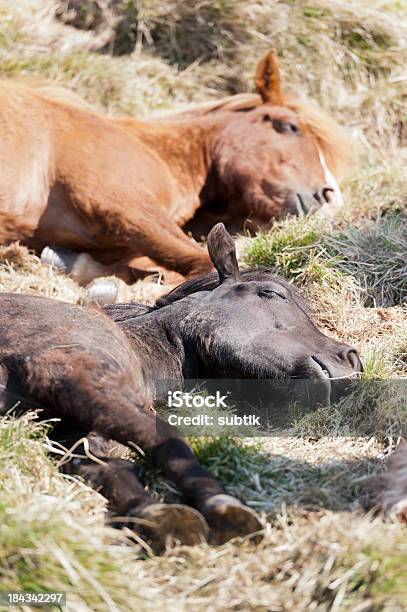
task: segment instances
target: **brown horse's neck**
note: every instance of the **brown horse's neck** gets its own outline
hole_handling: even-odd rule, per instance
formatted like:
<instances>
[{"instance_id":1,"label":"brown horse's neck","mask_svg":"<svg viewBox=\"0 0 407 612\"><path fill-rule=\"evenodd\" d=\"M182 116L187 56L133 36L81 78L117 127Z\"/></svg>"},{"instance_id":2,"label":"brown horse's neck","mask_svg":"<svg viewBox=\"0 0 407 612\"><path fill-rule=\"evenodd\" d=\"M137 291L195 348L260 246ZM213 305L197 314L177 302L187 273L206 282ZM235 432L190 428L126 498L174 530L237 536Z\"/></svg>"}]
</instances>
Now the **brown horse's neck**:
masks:
<instances>
[{"instance_id":1,"label":"brown horse's neck","mask_svg":"<svg viewBox=\"0 0 407 612\"><path fill-rule=\"evenodd\" d=\"M205 117L176 119L172 118L153 122L143 122L127 118L120 118L115 121L125 126L127 133L132 133L165 162L176 182L185 204L188 204L186 216L188 219L199 206L199 195L205 185L211 167L218 138L227 123L233 118L233 113L220 112Z\"/></svg>"}]
</instances>

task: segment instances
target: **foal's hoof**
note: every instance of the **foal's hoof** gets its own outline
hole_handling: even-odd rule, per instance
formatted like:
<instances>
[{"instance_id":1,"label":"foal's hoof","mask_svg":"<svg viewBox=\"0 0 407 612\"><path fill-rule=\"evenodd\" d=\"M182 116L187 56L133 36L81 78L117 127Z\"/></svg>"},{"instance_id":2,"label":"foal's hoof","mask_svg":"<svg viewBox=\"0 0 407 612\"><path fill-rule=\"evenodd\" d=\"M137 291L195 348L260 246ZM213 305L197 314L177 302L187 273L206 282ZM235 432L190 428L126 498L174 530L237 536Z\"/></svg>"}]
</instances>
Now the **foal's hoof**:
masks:
<instances>
[{"instance_id":1,"label":"foal's hoof","mask_svg":"<svg viewBox=\"0 0 407 612\"><path fill-rule=\"evenodd\" d=\"M180 504L170 504L159 503L148 505L141 510L133 513L131 512L126 515L135 519L133 528L141 533L149 542L154 550L159 551L165 549L167 545L175 542L185 545L191 546L205 542L208 536L209 529L204 517L196 510L188 506Z\"/></svg>"},{"instance_id":2,"label":"foal's hoof","mask_svg":"<svg viewBox=\"0 0 407 612\"><path fill-rule=\"evenodd\" d=\"M264 527L259 518L256 512L244 505L238 499L226 494L218 494L206 500L205 504L201 509L210 527L210 543L215 544L222 544L233 538L255 534L252 541L259 542L262 538L261 532Z\"/></svg>"}]
</instances>

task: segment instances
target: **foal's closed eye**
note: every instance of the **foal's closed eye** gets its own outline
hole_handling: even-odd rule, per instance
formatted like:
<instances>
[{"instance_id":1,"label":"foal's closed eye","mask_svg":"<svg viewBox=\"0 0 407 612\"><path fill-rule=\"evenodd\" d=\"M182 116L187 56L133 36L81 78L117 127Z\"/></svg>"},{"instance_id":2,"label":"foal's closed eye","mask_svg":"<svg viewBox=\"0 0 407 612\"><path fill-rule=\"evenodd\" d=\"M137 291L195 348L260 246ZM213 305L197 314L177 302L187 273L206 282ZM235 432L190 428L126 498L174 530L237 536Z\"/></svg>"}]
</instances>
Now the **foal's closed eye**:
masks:
<instances>
[{"instance_id":1,"label":"foal's closed eye","mask_svg":"<svg viewBox=\"0 0 407 612\"><path fill-rule=\"evenodd\" d=\"M284 300L287 301L287 297L281 293L275 290L269 289L262 289L258 291L258 296L262 298L270 299L274 299L279 298Z\"/></svg>"}]
</instances>

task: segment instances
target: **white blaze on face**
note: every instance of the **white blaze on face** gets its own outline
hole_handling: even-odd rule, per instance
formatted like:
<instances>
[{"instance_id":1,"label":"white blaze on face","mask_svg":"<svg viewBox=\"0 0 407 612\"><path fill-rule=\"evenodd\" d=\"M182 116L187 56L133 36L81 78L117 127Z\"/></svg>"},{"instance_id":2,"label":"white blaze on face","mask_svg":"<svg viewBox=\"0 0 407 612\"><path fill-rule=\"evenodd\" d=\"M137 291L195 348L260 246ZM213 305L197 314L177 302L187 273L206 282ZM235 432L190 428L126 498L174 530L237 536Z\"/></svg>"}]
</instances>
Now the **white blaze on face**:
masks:
<instances>
[{"instance_id":1,"label":"white blaze on face","mask_svg":"<svg viewBox=\"0 0 407 612\"><path fill-rule=\"evenodd\" d=\"M319 157L320 161L324 174L325 185L332 188L333 192L330 202L325 204L320 208L318 212L324 216L330 215L334 214L337 210L343 206L344 202L342 194L337 182L334 176L328 167L325 157L321 149L318 146Z\"/></svg>"}]
</instances>

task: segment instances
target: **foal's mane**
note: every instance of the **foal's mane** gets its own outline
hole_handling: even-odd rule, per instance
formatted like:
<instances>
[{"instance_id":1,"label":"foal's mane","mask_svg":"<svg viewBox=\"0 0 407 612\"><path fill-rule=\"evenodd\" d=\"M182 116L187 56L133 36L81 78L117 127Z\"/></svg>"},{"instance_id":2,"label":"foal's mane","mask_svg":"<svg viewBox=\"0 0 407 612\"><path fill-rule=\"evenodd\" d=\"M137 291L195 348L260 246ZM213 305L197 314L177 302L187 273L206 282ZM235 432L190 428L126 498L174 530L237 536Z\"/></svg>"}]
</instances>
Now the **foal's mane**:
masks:
<instances>
[{"instance_id":1,"label":"foal's mane","mask_svg":"<svg viewBox=\"0 0 407 612\"><path fill-rule=\"evenodd\" d=\"M348 163L350 146L349 138L344 129L332 118L314 103L309 100L290 95L285 95L284 99L286 107L297 113L303 125L314 135L331 171L338 177ZM218 111L224 111L243 112L252 110L264 104L260 94L243 93L229 96L219 100L210 101L194 107L165 116L164 120L202 117Z\"/></svg>"},{"instance_id":2,"label":"foal's mane","mask_svg":"<svg viewBox=\"0 0 407 612\"><path fill-rule=\"evenodd\" d=\"M144 315L167 306L200 291L211 291L219 285L219 276L217 272L213 271L205 275L188 280L183 283L159 298L153 306L149 306L137 303L126 303L109 305L103 306L103 311L113 320L118 323L128 321L126 320ZM273 281L285 287L289 292L294 302L304 311L310 315L310 309L308 304L296 287L283 278L275 274L265 267L258 267L256 268L249 268L241 271L241 277L242 281Z\"/></svg>"},{"instance_id":3,"label":"foal's mane","mask_svg":"<svg viewBox=\"0 0 407 612\"><path fill-rule=\"evenodd\" d=\"M159 309L197 292L202 291L210 291L216 288L219 284L219 276L218 272L214 271L199 277L188 280L157 299L153 309ZM272 281L281 285L287 289L295 302L304 310L309 312L310 308L306 301L296 287L284 278L274 273L268 267L257 267L253 268L248 268L240 271L241 280L244 282L257 281Z\"/></svg>"}]
</instances>

